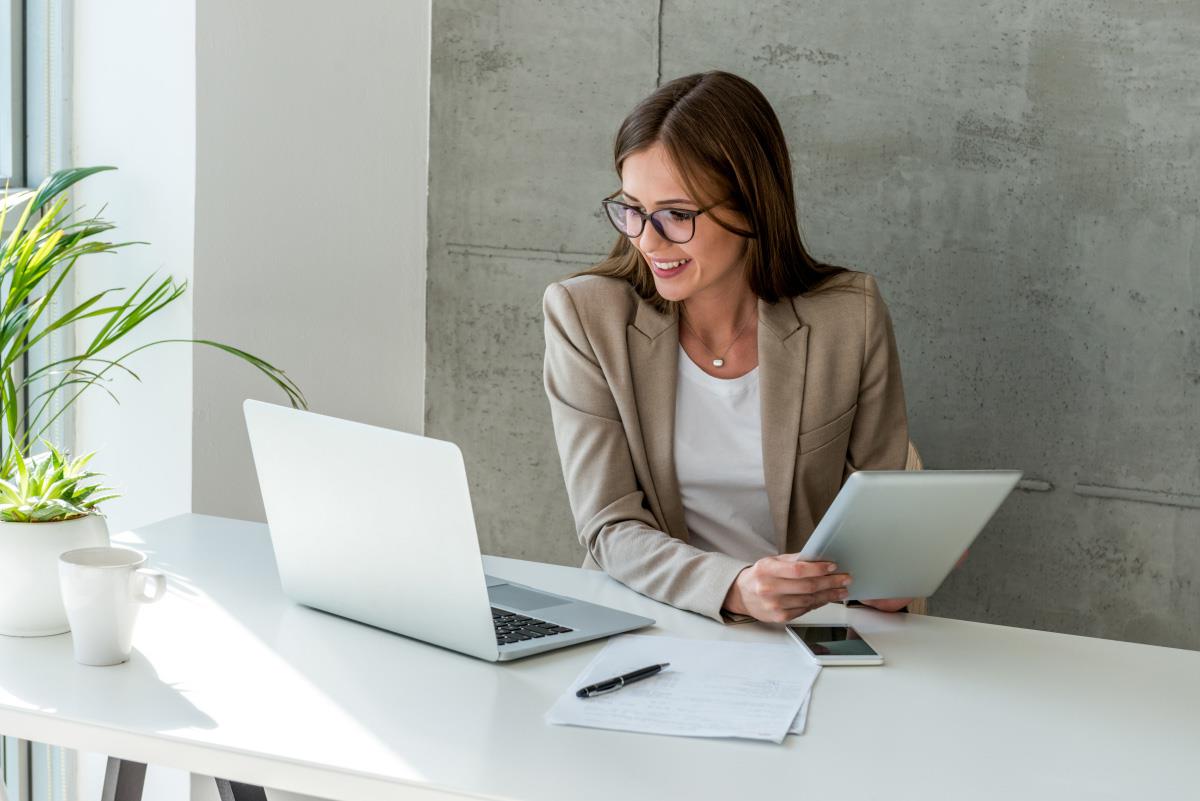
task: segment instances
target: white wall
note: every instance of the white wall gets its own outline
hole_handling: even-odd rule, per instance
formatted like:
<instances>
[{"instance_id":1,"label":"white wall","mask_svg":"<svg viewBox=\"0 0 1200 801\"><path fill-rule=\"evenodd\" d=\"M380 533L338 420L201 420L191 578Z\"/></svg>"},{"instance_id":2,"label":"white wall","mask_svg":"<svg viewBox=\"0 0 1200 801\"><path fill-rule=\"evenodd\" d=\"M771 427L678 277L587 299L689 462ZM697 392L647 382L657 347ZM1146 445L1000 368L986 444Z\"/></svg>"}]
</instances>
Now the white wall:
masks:
<instances>
[{"instance_id":1,"label":"white wall","mask_svg":"<svg viewBox=\"0 0 1200 801\"><path fill-rule=\"evenodd\" d=\"M286 370L305 392L313 411L419 432L423 421L430 11L428 0L359 0L353 3L295 3L290 0L206 0L197 6L197 131L195 336L235 344ZM284 404L283 394L251 368L223 354L198 347L194 370L193 511L262 520L263 512L240 406L247 396Z\"/></svg>"},{"instance_id":2,"label":"white wall","mask_svg":"<svg viewBox=\"0 0 1200 801\"><path fill-rule=\"evenodd\" d=\"M91 212L107 204L104 216L119 225L114 235L120 239L149 241L106 257L95 257L77 266L76 297L82 299L106 287L132 287L153 271L190 281L193 277L195 166L195 0L107 0L75 3L71 117L74 166L114 164L119 170L92 176L76 186L75 199ZM120 400L119 406L96 387L81 397L75 415L76 452L98 451L92 463L125 496L104 506L113 533L191 510L191 345L165 344L145 350L127 362L143 381L117 375L110 387ZM191 290L130 335L128 348L157 339L192 336ZM144 801L177 801L188 798L189 778L185 772L153 766L148 770ZM100 798L107 755L81 753L77 780L80 798Z\"/></svg>"},{"instance_id":3,"label":"white wall","mask_svg":"<svg viewBox=\"0 0 1200 801\"><path fill-rule=\"evenodd\" d=\"M73 164L115 164L119 169L78 184L77 201L118 223L117 237L151 242L80 265L77 298L110 286L130 286L154 270L192 282L187 294L144 326L130 346L155 339L196 336L240 346L282 367L300 384L314 410L417 432L423 422L430 15L429 0L373 0L343 7L285 2L170 2L115 0L75 3ZM129 360L141 383L119 374L110 385L120 405L95 387L77 405L76 451L98 450L93 464L126 496L105 506L115 532L188 510L263 519L239 405L245 396L284 403L283 393L242 362L207 348L165 343Z\"/></svg>"},{"instance_id":4,"label":"white wall","mask_svg":"<svg viewBox=\"0 0 1200 801\"><path fill-rule=\"evenodd\" d=\"M72 129L74 166L115 165L118 170L93 176L78 184L75 198L89 214L108 204L103 216L117 224L115 239L148 241L113 254L82 260L76 270L76 298L84 298L107 287L133 287L154 270L181 280L192 280L195 176L195 17L193 0L108 0L75 3ZM191 509L191 345L165 343L133 356L127 365L142 378L140 383L115 370L110 388L120 401L119 406L96 386L82 396L76 409L76 452L99 451L92 463L125 496L104 506L114 533ZM192 335L191 290L130 335L120 352L157 339Z\"/></svg>"},{"instance_id":5,"label":"white wall","mask_svg":"<svg viewBox=\"0 0 1200 801\"><path fill-rule=\"evenodd\" d=\"M151 242L81 266L75 295L81 298L109 286L131 286L154 270L193 282L189 293L150 322L130 345L171 337L211 338L244 348L285 369L303 388L314 410L419 432L423 421L430 0L370 0L349 5L219 0L107 0L75 3L72 151L74 165L113 164L121 169L84 180L75 199L119 224L118 237ZM128 362L144 381L118 377L110 384L120 404L95 389L76 406L76 451L99 450L93 464L126 496L105 506L114 533L189 510L261 519L262 511L239 405L245 396L283 403L283 395L250 368L228 356L171 343L143 352ZM145 801L188 798L187 774L150 766ZM79 797L99 797L105 755L80 755Z\"/></svg>"}]
</instances>

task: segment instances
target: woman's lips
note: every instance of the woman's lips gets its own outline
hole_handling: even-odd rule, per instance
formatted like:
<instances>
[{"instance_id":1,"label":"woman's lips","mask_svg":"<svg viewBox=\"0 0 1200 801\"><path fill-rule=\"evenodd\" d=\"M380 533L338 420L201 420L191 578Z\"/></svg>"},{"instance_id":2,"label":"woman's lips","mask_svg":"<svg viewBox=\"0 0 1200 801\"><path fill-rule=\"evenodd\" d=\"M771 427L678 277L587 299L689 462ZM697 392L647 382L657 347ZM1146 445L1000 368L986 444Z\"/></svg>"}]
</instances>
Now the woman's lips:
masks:
<instances>
[{"instance_id":1,"label":"woman's lips","mask_svg":"<svg viewBox=\"0 0 1200 801\"><path fill-rule=\"evenodd\" d=\"M692 260L689 258L684 260L676 267L669 269L662 268L657 261L651 260L652 270L656 276L664 278L672 278L678 275L685 270L691 265ZM665 262L669 264L672 262Z\"/></svg>"}]
</instances>

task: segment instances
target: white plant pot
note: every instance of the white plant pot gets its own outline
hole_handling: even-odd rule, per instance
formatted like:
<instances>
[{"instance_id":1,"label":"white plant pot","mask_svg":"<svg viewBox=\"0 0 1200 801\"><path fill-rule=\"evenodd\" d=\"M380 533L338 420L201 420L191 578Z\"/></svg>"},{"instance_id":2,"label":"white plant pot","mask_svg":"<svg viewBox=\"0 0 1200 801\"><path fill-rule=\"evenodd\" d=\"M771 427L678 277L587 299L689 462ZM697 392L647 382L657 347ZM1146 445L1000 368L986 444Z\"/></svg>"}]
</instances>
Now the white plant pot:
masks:
<instances>
[{"instance_id":1,"label":"white plant pot","mask_svg":"<svg viewBox=\"0 0 1200 801\"><path fill-rule=\"evenodd\" d=\"M0 522L0 635L27 637L54 635L70 631L59 587L58 558L61 553L78 548L110 545L106 518L98 513L85 516L63 521L30 523Z\"/></svg>"}]
</instances>

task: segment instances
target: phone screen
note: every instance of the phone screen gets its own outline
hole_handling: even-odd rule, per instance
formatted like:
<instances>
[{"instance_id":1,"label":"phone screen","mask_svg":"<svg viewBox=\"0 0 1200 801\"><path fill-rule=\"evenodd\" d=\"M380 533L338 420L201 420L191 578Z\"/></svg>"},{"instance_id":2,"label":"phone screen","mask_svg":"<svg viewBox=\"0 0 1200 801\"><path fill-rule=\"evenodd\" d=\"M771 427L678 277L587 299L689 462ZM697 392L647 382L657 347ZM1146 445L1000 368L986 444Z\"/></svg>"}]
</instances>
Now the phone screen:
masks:
<instances>
[{"instance_id":1,"label":"phone screen","mask_svg":"<svg viewBox=\"0 0 1200 801\"><path fill-rule=\"evenodd\" d=\"M788 627L798 635L814 655L857 656L878 656L877 652L866 643L854 628L844 624L834 624L832 625L792 625Z\"/></svg>"}]
</instances>

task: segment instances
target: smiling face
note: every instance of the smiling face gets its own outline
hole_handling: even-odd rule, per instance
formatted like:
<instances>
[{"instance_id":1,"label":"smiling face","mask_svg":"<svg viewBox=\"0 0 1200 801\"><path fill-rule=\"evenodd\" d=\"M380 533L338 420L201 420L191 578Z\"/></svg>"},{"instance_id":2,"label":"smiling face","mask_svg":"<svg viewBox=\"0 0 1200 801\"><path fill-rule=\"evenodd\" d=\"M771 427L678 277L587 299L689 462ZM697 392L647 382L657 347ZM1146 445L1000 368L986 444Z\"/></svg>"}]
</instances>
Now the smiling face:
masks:
<instances>
[{"instance_id":1,"label":"smiling face","mask_svg":"<svg viewBox=\"0 0 1200 801\"><path fill-rule=\"evenodd\" d=\"M724 221L742 229L746 224L742 217L723 206L718 206L695 217L695 234L688 243L678 244L663 238L648 220L640 236L630 240L651 266L657 291L665 300L682 301L703 294L735 296L749 285L744 260L748 240L723 228L711 218L714 213L721 214ZM663 146L658 142L627 157L622 166L622 201L649 213L664 208L696 211L701 208L683 187ZM680 265L671 268L672 263L681 261Z\"/></svg>"}]
</instances>

